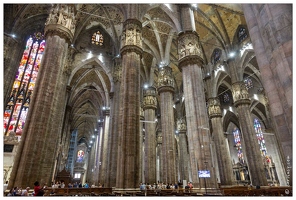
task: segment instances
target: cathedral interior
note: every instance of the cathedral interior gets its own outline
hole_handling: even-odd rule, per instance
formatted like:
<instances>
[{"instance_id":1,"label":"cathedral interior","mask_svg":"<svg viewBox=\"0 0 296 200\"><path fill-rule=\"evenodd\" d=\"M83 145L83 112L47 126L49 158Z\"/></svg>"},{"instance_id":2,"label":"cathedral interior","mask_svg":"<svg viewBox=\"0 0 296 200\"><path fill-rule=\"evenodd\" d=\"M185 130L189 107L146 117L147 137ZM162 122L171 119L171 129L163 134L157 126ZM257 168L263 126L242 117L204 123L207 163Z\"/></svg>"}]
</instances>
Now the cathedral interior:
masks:
<instances>
[{"instance_id":1,"label":"cathedral interior","mask_svg":"<svg viewBox=\"0 0 296 200\"><path fill-rule=\"evenodd\" d=\"M154 184L159 182L169 184L180 182L184 185L190 182L199 190L251 184L255 186L292 186L292 4L118 4L3 4L3 58L4 62L3 79L3 124L4 130L3 181L9 181L8 189L15 186L25 187L30 186L37 180L48 185L59 180L61 171L69 173L70 177L66 182L79 182L121 189L139 188L140 183Z\"/></svg>"}]
</instances>

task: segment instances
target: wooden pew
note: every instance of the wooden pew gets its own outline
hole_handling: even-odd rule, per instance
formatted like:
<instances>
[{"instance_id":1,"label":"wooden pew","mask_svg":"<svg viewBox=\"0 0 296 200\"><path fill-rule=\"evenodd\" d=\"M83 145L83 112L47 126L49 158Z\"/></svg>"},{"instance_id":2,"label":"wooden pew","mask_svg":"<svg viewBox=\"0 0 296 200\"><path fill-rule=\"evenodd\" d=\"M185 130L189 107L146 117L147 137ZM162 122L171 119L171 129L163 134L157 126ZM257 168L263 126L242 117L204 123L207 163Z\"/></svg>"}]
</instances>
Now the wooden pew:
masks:
<instances>
[{"instance_id":1,"label":"wooden pew","mask_svg":"<svg viewBox=\"0 0 296 200\"><path fill-rule=\"evenodd\" d=\"M45 191L45 195L43 196L99 196L103 194L112 194L112 188L46 188Z\"/></svg>"}]
</instances>

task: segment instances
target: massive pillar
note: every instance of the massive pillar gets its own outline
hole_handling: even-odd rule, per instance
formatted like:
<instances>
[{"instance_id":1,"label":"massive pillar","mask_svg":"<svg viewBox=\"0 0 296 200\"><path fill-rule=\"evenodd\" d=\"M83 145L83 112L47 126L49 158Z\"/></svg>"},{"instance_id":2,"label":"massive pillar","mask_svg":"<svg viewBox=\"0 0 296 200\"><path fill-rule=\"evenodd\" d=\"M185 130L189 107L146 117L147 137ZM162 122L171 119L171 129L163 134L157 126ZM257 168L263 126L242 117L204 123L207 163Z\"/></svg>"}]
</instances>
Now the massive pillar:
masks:
<instances>
[{"instance_id":1,"label":"massive pillar","mask_svg":"<svg viewBox=\"0 0 296 200\"><path fill-rule=\"evenodd\" d=\"M249 98L248 92L244 83L239 81L232 84L232 92L233 96L234 104L237 109L238 115L240 122L241 129L243 141L242 140L243 145L242 146L244 154L245 155L252 184L256 186L267 186L267 181L262 160L261 152L258 143L256 134L253 126L253 122L250 111L250 105L251 101Z\"/></svg>"},{"instance_id":2,"label":"massive pillar","mask_svg":"<svg viewBox=\"0 0 296 200\"><path fill-rule=\"evenodd\" d=\"M117 160L118 154L117 148L118 146L118 136L119 122L118 124L119 119L119 115L120 93L120 87L122 70L121 61L120 59L115 59L116 62L112 73L113 77L114 87L114 92L110 93L113 95L110 95L111 99L111 103L110 118L111 116L110 124L111 122L110 130L109 145L108 143L109 148L108 151L110 151L109 156L109 162L107 170L108 177L107 181L105 185L108 187L115 187L116 183Z\"/></svg>"},{"instance_id":3,"label":"massive pillar","mask_svg":"<svg viewBox=\"0 0 296 200\"><path fill-rule=\"evenodd\" d=\"M145 163L144 167L145 175L145 182L151 184L156 183L156 140L155 119L155 110L157 107L156 90L154 87L150 87L144 90L143 104L145 123L145 144L144 153L145 151L144 157Z\"/></svg>"},{"instance_id":4,"label":"massive pillar","mask_svg":"<svg viewBox=\"0 0 296 200\"><path fill-rule=\"evenodd\" d=\"M98 177L99 183L104 184L105 184L102 179L103 177L102 178L102 173L105 173L102 170L102 155L101 151L102 153L103 135L104 131L103 127L104 121L100 119L98 122L98 133L97 144L98 146L97 150L98 148L97 154L98 166L97 171L98 169Z\"/></svg>"},{"instance_id":5,"label":"massive pillar","mask_svg":"<svg viewBox=\"0 0 296 200\"><path fill-rule=\"evenodd\" d=\"M280 144L281 155L282 159L281 161L284 165L287 172L292 165L292 99L292 41L292 4L243 4L244 16L245 16L251 38L262 79L262 83L264 87L265 93L268 98L269 105L277 140ZM290 180L286 182L288 185L292 185L292 174L290 173ZM288 165L288 159L290 163Z\"/></svg>"},{"instance_id":6,"label":"massive pillar","mask_svg":"<svg viewBox=\"0 0 296 200\"><path fill-rule=\"evenodd\" d=\"M162 133L161 129L158 129L157 132L157 146L156 150L157 158L157 164L156 162L157 166L157 182L163 182L161 181L159 180L163 180L163 176L162 171L163 171L162 166L163 166L162 157Z\"/></svg>"},{"instance_id":7,"label":"massive pillar","mask_svg":"<svg viewBox=\"0 0 296 200\"><path fill-rule=\"evenodd\" d=\"M139 132L140 136L139 143L140 158L139 169L140 179L140 183L144 183L145 182L144 165L145 167L144 150L144 134L145 136L144 127L144 123L140 123L140 127ZM141 122L144 121L145 117L144 116L144 111L141 105L140 110L140 118Z\"/></svg>"},{"instance_id":8,"label":"massive pillar","mask_svg":"<svg viewBox=\"0 0 296 200\"><path fill-rule=\"evenodd\" d=\"M182 72L186 114L187 128L188 144L191 173L190 177L191 177L195 188L201 188L205 187L214 188L218 187L212 161L211 145L211 141L209 127L209 121L206 108L202 67L204 63L203 58L202 51L199 43L199 39L195 25L193 12L189 5L181 5L181 15L183 18L182 26L183 32L180 33L178 39L179 67ZM210 172L210 177L200 179L197 171L203 171L208 169Z\"/></svg>"},{"instance_id":9,"label":"massive pillar","mask_svg":"<svg viewBox=\"0 0 296 200\"><path fill-rule=\"evenodd\" d=\"M110 148L108 145L109 134L109 130L110 124L109 125L110 117L110 109L109 107L105 107L103 108L104 122L104 129L102 140L102 150L101 154L102 166L100 173L101 174L101 178L100 180L102 184L107 182L107 176L108 176L107 172L107 168L109 168L108 163L108 149Z\"/></svg>"},{"instance_id":10,"label":"massive pillar","mask_svg":"<svg viewBox=\"0 0 296 200\"><path fill-rule=\"evenodd\" d=\"M46 23L45 31L46 41L46 49L43 57L31 102L30 108L28 112L27 118L18 152L16 156L11 177L9 184L9 188L16 186L24 188L38 180L41 184L45 183L50 184L53 176L58 147L61 135L65 108L66 96L67 73L69 65L67 62L68 50L72 40L75 26L74 11L74 7L67 5L54 5L49 18ZM64 15L67 16L64 21Z\"/></svg>"},{"instance_id":11,"label":"massive pillar","mask_svg":"<svg viewBox=\"0 0 296 200\"><path fill-rule=\"evenodd\" d=\"M198 36L196 32L192 31L180 33L178 40L179 62L179 67L182 72L184 91L185 103L187 126L187 130L189 151L191 171L191 175L194 187L203 188L204 186L212 188L218 188L212 161L211 144L211 138L209 128L209 121L207 113L205 98L203 76L202 68L203 64L203 59ZM210 177L200 179L197 171L203 171L208 169L210 172Z\"/></svg>"},{"instance_id":12,"label":"massive pillar","mask_svg":"<svg viewBox=\"0 0 296 200\"><path fill-rule=\"evenodd\" d=\"M172 69L168 66L159 68L158 83L158 92L160 96L161 123L162 131L162 155L161 159L162 167L161 166L162 171L161 172L163 177L162 182L172 184L178 181L177 175L176 152L175 132L174 127L174 114L173 109L174 101L173 103L174 85L174 80L172 76Z\"/></svg>"},{"instance_id":13,"label":"massive pillar","mask_svg":"<svg viewBox=\"0 0 296 200\"><path fill-rule=\"evenodd\" d=\"M179 136L179 153L178 157L179 157L180 180L185 180L189 181L189 155L187 145L188 141L187 138L186 129L187 131L186 122L184 118L180 118L177 122L177 128Z\"/></svg>"},{"instance_id":14,"label":"massive pillar","mask_svg":"<svg viewBox=\"0 0 296 200\"><path fill-rule=\"evenodd\" d=\"M220 181L221 185L233 185L234 181L232 166L231 158L228 146L226 142L225 137L223 132L221 107L219 98L215 97L217 98L209 98L208 101L208 111L212 124L212 136L215 144L217 156L218 166L220 177Z\"/></svg>"},{"instance_id":15,"label":"massive pillar","mask_svg":"<svg viewBox=\"0 0 296 200\"><path fill-rule=\"evenodd\" d=\"M139 149L139 142L140 136L139 132L140 122L140 67L142 51L142 26L141 22L135 19L127 19L124 23L123 28L121 48L122 66L122 79L120 91L120 103L119 134L117 171L116 186L118 188L138 188L140 179L139 170L140 154Z\"/></svg>"}]
</instances>

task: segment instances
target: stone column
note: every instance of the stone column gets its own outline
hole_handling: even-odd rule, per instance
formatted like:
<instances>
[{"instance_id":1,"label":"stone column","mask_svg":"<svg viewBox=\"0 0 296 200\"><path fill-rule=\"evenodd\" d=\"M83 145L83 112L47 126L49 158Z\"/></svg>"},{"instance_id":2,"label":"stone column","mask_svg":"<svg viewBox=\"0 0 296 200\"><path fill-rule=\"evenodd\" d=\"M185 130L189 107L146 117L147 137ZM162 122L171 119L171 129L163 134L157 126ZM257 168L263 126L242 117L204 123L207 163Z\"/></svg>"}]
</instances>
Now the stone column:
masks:
<instances>
[{"instance_id":1,"label":"stone column","mask_svg":"<svg viewBox=\"0 0 296 200\"><path fill-rule=\"evenodd\" d=\"M188 143L190 160L191 173L193 184L195 188L201 188L205 187L214 188L218 187L215 173L212 162L211 143L211 138L209 128L209 121L207 113L205 98L203 76L202 68L203 64L203 57L197 33L193 31L179 33L178 43L179 61L179 68L182 72L184 91L187 126ZM200 170L210 170L210 177L199 179L198 172Z\"/></svg>"},{"instance_id":2,"label":"stone column","mask_svg":"<svg viewBox=\"0 0 296 200\"><path fill-rule=\"evenodd\" d=\"M94 144L92 148L94 149L94 159L92 160L94 168L93 179L94 183L98 184L99 178L99 161L98 159L99 155L98 157L99 147L99 138L98 129L95 129L94 136L95 134L95 140ZM106 187L108 187L107 185Z\"/></svg>"},{"instance_id":3,"label":"stone column","mask_svg":"<svg viewBox=\"0 0 296 200\"><path fill-rule=\"evenodd\" d=\"M102 155L101 151L102 153L103 139L103 132L104 134L103 127L104 121L100 119L98 123L98 128L99 126L98 133L98 153L97 151L98 159L97 157L98 161L98 170L99 174L98 179L99 179L99 183L103 184L103 175L101 175L105 172L102 171Z\"/></svg>"},{"instance_id":4,"label":"stone column","mask_svg":"<svg viewBox=\"0 0 296 200\"><path fill-rule=\"evenodd\" d=\"M175 132L174 127L174 114L173 109L174 101L173 103L174 85L174 80L172 74L172 69L168 66L159 68L158 83L158 92L160 96L161 123L162 131L162 159L161 157L162 163L161 172L163 176L162 182L172 184L178 181L177 175L176 152Z\"/></svg>"},{"instance_id":5,"label":"stone column","mask_svg":"<svg viewBox=\"0 0 296 200\"><path fill-rule=\"evenodd\" d=\"M254 128L249 106L250 106L251 101L248 96L248 92L245 86L244 82L237 82L232 84L232 94L234 102L234 105L237 109L238 115L240 122L242 137L243 139L242 144L243 152L246 158L247 163L250 176L251 182L254 186L267 186L267 181L262 160L261 152L258 143L256 134Z\"/></svg>"},{"instance_id":6,"label":"stone column","mask_svg":"<svg viewBox=\"0 0 296 200\"><path fill-rule=\"evenodd\" d=\"M157 181L159 181L163 180L163 173L162 175L163 168L162 155L163 157L162 152L162 131L159 129L157 132L157 153L156 151L157 157L157 161L158 159L157 166Z\"/></svg>"},{"instance_id":7,"label":"stone column","mask_svg":"<svg viewBox=\"0 0 296 200\"><path fill-rule=\"evenodd\" d=\"M145 182L151 184L156 183L156 140L155 119L155 111L157 108L156 90L154 87L150 87L146 89L144 89L143 106L145 121L144 126L145 124L145 142L144 147L145 145L144 152L145 152L144 156L145 164L144 168L145 172Z\"/></svg>"},{"instance_id":8,"label":"stone column","mask_svg":"<svg viewBox=\"0 0 296 200\"><path fill-rule=\"evenodd\" d=\"M46 24L45 28L46 48L42 61L31 102L27 117L26 125L25 125L19 150L14 162L13 171L9 184L10 188L16 185L23 188L27 187L29 183L34 183L37 179L41 184L46 183L50 185L54 171L55 161L57 157L57 152L62 129L65 106L66 86L68 79L64 72L68 70L67 58L69 45L71 44L75 27L74 8L70 5L54 5Z\"/></svg>"},{"instance_id":9,"label":"stone column","mask_svg":"<svg viewBox=\"0 0 296 200\"><path fill-rule=\"evenodd\" d=\"M116 62L112 73L113 77L114 87L114 93L113 91L111 96L110 94L111 100L111 106L110 115L111 119L110 124L111 122L110 130L109 147L108 151L110 151L110 156L109 160L110 160L107 171L108 177L108 181L106 182L106 186L109 187L115 187L116 183L117 160L118 154L117 147L118 149L118 143L119 131L118 133L119 125L119 115L120 93L120 85L121 81L122 69L121 60L116 58Z\"/></svg>"},{"instance_id":10,"label":"stone column","mask_svg":"<svg viewBox=\"0 0 296 200\"><path fill-rule=\"evenodd\" d=\"M270 110L277 140L280 142L281 161L285 166L287 171L287 157L292 158L292 105L292 65L292 45L293 41L292 34L292 4L243 4L244 15L247 23L254 50L260 71L265 93L268 98Z\"/></svg>"},{"instance_id":11,"label":"stone column","mask_svg":"<svg viewBox=\"0 0 296 200\"><path fill-rule=\"evenodd\" d=\"M104 124L104 129L103 133L102 142L101 163L101 176L102 174L100 181L102 182L100 183L105 185L106 181L107 183L107 179L108 173L107 175L108 162L108 149L110 148L108 145L109 133L109 129L110 123L109 125L110 113L110 109L109 107L105 107L103 108Z\"/></svg>"},{"instance_id":12,"label":"stone column","mask_svg":"<svg viewBox=\"0 0 296 200\"><path fill-rule=\"evenodd\" d=\"M212 137L214 141L216 149L218 166L220 177L220 181L221 185L233 185L234 183L233 171L232 166L231 158L229 150L228 145L226 142L225 137L223 132L222 117L220 101L218 97L213 97L215 98L209 98L208 101L208 110L209 116L211 120L213 130L212 133Z\"/></svg>"},{"instance_id":13,"label":"stone column","mask_svg":"<svg viewBox=\"0 0 296 200\"><path fill-rule=\"evenodd\" d=\"M140 157L139 169L140 179L140 183L141 183L145 182L144 167L145 166L144 161L145 163L144 156L144 138L145 132L143 131L144 125L144 123L140 123L140 128L139 132L140 136L139 143L140 147L139 145ZM140 110L140 120L144 121L145 117L144 116L144 111L141 105Z\"/></svg>"},{"instance_id":14,"label":"stone column","mask_svg":"<svg viewBox=\"0 0 296 200\"><path fill-rule=\"evenodd\" d=\"M123 31L121 40L122 74L122 79L120 91L120 107L119 105L120 113L119 124L120 128L119 130L118 156L117 169L116 188L138 188L140 179L139 170L140 154L139 149L139 145L140 109L140 67L142 51L142 26L141 22L135 19L127 19L123 25Z\"/></svg>"},{"instance_id":15,"label":"stone column","mask_svg":"<svg viewBox=\"0 0 296 200\"><path fill-rule=\"evenodd\" d=\"M177 122L177 128L179 136L179 156L180 180L185 180L189 181L189 157L187 145L188 141L187 140L187 136L186 132L187 128L186 126L186 122L184 118L180 118Z\"/></svg>"},{"instance_id":16,"label":"stone column","mask_svg":"<svg viewBox=\"0 0 296 200\"><path fill-rule=\"evenodd\" d=\"M62 131L61 139L62 151L61 150L62 155L61 157L62 159L59 165L59 171L63 170L66 166L67 162L69 148L70 144L71 134L70 130L71 128L71 120L70 116L72 109L72 107L68 105L66 105L66 107L64 116L64 120ZM66 87L67 94L66 98L67 100L63 103L66 103L70 95L71 89L70 85Z\"/></svg>"}]
</instances>

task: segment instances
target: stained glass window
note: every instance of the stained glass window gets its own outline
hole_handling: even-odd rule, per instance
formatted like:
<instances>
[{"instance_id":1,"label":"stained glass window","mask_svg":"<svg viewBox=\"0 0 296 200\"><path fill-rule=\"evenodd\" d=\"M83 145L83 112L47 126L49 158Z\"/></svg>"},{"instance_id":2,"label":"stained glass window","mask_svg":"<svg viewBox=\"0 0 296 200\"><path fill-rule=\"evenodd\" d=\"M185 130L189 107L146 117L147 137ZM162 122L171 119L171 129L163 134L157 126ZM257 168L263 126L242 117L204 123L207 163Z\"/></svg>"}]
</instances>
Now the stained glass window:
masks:
<instances>
[{"instance_id":1,"label":"stained glass window","mask_svg":"<svg viewBox=\"0 0 296 200\"><path fill-rule=\"evenodd\" d=\"M92 44L94 44L102 46L103 44L103 35L99 32L101 31L99 31L95 32L92 36Z\"/></svg>"},{"instance_id":2,"label":"stained glass window","mask_svg":"<svg viewBox=\"0 0 296 200\"><path fill-rule=\"evenodd\" d=\"M220 60L221 54L221 50L219 49L215 49L212 55L212 63L215 64Z\"/></svg>"},{"instance_id":3,"label":"stained glass window","mask_svg":"<svg viewBox=\"0 0 296 200\"><path fill-rule=\"evenodd\" d=\"M247 89L249 89L253 87L252 79L248 77L244 79L244 82Z\"/></svg>"},{"instance_id":4,"label":"stained glass window","mask_svg":"<svg viewBox=\"0 0 296 200\"><path fill-rule=\"evenodd\" d=\"M242 27L240 27L238 33L238 41L241 42L247 38L248 37L246 29Z\"/></svg>"},{"instance_id":5,"label":"stained glass window","mask_svg":"<svg viewBox=\"0 0 296 200\"><path fill-rule=\"evenodd\" d=\"M228 92L224 93L223 97L223 101L224 103L228 103L230 100L229 94L227 93Z\"/></svg>"},{"instance_id":6,"label":"stained glass window","mask_svg":"<svg viewBox=\"0 0 296 200\"><path fill-rule=\"evenodd\" d=\"M237 151L237 153L238 159L240 163L244 163L244 158L243 156L241 143L240 136L240 132L238 128L234 128L233 132L235 147Z\"/></svg>"},{"instance_id":7,"label":"stained glass window","mask_svg":"<svg viewBox=\"0 0 296 200\"><path fill-rule=\"evenodd\" d=\"M260 147L260 149L262 156L266 156L267 151L264 138L263 135L261 125L258 119L256 117L254 120L254 124L255 132L257 136L258 143Z\"/></svg>"},{"instance_id":8,"label":"stained glass window","mask_svg":"<svg viewBox=\"0 0 296 200\"><path fill-rule=\"evenodd\" d=\"M83 162L84 158L84 151L80 150L77 152L77 162Z\"/></svg>"},{"instance_id":9,"label":"stained glass window","mask_svg":"<svg viewBox=\"0 0 296 200\"><path fill-rule=\"evenodd\" d=\"M12 131L21 137L24 126L28 110L35 85L45 47L45 41L43 36L40 32L36 33L28 39L19 66L8 102L5 107L4 116L4 133L7 134Z\"/></svg>"}]
</instances>

